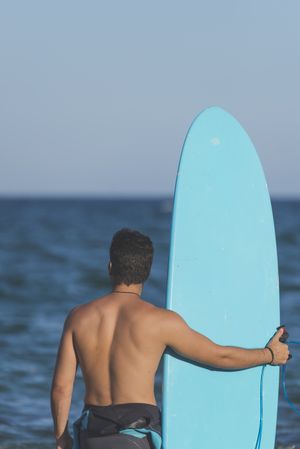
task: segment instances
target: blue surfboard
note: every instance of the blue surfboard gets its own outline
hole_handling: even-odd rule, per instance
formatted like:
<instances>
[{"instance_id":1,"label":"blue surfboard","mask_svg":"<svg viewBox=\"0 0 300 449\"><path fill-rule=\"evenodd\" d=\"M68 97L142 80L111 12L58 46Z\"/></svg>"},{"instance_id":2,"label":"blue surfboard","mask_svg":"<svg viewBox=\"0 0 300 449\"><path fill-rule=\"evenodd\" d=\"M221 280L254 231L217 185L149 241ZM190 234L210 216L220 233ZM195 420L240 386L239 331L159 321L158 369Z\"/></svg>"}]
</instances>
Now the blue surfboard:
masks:
<instances>
[{"instance_id":1,"label":"blue surfboard","mask_svg":"<svg viewBox=\"0 0 300 449\"><path fill-rule=\"evenodd\" d=\"M218 107L207 108L196 118L188 132L182 151L177 175L173 208L167 291L167 308L178 311L191 327L219 344L251 348L263 348L280 323L278 267L276 243L271 203L263 170L254 146L244 129L230 114ZM254 449L258 435L260 420L260 379L262 366L237 371L213 370L168 353L164 357L162 417L163 421L163 449ZM264 373L263 396L263 424L261 449L273 449L275 440L279 381L279 368L267 365Z\"/></svg>"}]
</instances>

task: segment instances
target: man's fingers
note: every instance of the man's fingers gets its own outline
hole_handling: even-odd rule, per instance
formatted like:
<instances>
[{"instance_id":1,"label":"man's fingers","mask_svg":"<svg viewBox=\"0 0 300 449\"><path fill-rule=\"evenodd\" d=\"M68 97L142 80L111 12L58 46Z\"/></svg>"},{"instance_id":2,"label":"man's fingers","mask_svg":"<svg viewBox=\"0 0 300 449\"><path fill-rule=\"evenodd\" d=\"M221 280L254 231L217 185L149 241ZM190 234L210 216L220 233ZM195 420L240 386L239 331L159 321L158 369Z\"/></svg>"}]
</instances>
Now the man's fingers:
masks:
<instances>
[{"instance_id":1,"label":"man's fingers","mask_svg":"<svg viewBox=\"0 0 300 449\"><path fill-rule=\"evenodd\" d=\"M279 338L283 335L284 331L284 328L281 328L274 334L273 339L280 341L279 340Z\"/></svg>"}]
</instances>

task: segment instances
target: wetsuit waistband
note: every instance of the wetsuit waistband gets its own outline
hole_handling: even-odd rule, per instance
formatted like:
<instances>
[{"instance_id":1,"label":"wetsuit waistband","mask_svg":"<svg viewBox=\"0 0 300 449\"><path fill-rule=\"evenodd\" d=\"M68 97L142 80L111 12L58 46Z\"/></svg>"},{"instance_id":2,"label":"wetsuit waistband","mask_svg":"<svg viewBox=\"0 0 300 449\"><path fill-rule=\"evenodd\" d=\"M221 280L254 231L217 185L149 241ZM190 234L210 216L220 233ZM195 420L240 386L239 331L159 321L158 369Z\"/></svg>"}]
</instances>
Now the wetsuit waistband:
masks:
<instances>
[{"instance_id":1,"label":"wetsuit waistband","mask_svg":"<svg viewBox=\"0 0 300 449\"><path fill-rule=\"evenodd\" d=\"M157 405L148 403L139 402L133 403L135 402L131 402L127 403L121 403L105 405L97 405L85 403L84 406L83 410L92 409L96 411L103 412L105 413L106 410L122 410L130 408L130 409L134 409L147 410L151 412L149 413L161 413L160 409Z\"/></svg>"},{"instance_id":2,"label":"wetsuit waistband","mask_svg":"<svg viewBox=\"0 0 300 449\"><path fill-rule=\"evenodd\" d=\"M161 433L161 411L157 405L145 403L119 403L121 404L99 405L85 404L83 411L89 411L89 416L87 428L90 435L99 436L117 433L121 429L126 428L129 426L133 428L150 427Z\"/></svg>"}]
</instances>

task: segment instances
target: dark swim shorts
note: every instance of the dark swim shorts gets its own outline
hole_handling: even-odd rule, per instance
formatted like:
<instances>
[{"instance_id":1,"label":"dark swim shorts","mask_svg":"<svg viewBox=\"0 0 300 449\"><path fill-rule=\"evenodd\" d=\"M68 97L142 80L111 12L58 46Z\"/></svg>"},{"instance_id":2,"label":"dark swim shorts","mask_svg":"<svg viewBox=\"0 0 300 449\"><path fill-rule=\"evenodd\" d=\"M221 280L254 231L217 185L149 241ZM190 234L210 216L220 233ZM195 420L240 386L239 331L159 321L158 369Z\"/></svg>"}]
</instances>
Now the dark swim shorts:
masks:
<instances>
[{"instance_id":1,"label":"dark swim shorts","mask_svg":"<svg viewBox=\"0 0 300 449\"><path fill-rule=\"evenodd\" d=\"M104 406L85 405L82 415L74 424L74 444L73 449L161 449L161 413L159 408L155 405L144 403L124 403Z\"/></svg>"}]
</instances>

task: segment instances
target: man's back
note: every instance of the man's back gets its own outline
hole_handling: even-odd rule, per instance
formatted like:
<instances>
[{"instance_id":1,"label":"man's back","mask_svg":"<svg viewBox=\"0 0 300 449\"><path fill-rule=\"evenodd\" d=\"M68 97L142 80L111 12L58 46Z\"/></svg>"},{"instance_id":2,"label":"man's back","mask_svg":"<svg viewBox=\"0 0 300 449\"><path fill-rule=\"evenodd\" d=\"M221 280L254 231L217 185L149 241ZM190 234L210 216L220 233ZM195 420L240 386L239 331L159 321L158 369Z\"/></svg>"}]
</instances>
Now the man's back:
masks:
<instances>
[{"instance_id":1,"label":"man's back","mask_svg":"<svg viewBox=\"0 0 300 449\"><path fill-rule=\"evenodd\" d=\"M74 346L83 375L86 387L85 404L106 405L113 403L142 402L156 404L154 393L154 377L165 346L159 334L159 322L163 310L141 299L137 295L128 293L112 293L74 309L69 319L72 330Z\"/></svg>"}]
</instances>

